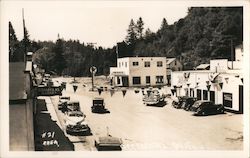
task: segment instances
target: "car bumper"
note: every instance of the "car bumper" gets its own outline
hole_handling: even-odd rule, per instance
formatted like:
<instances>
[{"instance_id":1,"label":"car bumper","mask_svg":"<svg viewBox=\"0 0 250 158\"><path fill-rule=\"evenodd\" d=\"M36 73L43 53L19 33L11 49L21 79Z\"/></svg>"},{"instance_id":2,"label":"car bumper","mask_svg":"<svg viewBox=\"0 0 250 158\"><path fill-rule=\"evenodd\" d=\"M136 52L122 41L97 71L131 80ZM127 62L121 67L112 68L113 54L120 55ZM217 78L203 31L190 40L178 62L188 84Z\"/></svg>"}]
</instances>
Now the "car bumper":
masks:
<instances>
[{"instance_id":1,"label":"car bumper","mask_svg":"<svg viewBox=\"0 0 250 158\"><path fill-rule=\"evenodd\" d=\"M87 126L85 127L80 127L82 128L78 127L74 127L72 128L66 127L66 132L69 133L85 133L90 132L90 128Z\"/></svg>"}]
</instances>

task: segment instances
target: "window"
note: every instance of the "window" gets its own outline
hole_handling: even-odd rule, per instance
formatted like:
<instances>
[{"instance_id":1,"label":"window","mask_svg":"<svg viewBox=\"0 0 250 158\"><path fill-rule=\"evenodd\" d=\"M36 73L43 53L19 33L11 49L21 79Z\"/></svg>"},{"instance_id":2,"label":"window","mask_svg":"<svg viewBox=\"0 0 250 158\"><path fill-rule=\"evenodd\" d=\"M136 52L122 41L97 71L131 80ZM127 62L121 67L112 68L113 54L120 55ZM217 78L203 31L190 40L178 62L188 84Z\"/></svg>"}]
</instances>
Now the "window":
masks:
<instances>
[{"instance_id":1,"label":"window","mask_svg":"<svg viewBox=\"0 0 250 158\"><path fill-rule=\"evenodd\" d=\"M150 76L146 76L146 84L150 84Z\"/></svg>"},{"instance_id":2,"label":"window","mask_svg":"<svg viewBox=\"0 0 250 158\"><path fill-rule=\"evenodd\" d=\"M197 89L197 100L201 100L201 90L199 89Z\"/></svg>"},{"instance_id":3,"label":"window","mask_svg":"<svg viewBox=\"0 0 250 158\"><path fill-rule=\"evenodd\" d=\"M145 62L144 63L145 68L146 67L150 67L150 63L151 62L147 61Z\"/></svg>"},{"instance_id":4,"label":"window","mask_svg":"<svg viewBox=\"0 0 250 158\"><path fill-rule=\"evenodd\" d=\"M176 59L175 61L175 65L177 65Z\"/></svg>"},{"instance_id":5,"label":"window","mask_svg":"<svg viewBox=\"0 0 250 158\"><path fill-rule=\"evenodd\" d=\"M157 67L162 67L163 63L162 65L162 61L157 61Z\"/></svg>"},{"instance_id":6,"label":"window","mask_svg":"<svg viewBox=\"0 0 250 158\"><path fill-rule=\"evenodd\" d=\"M133 85L137 85L142 83L141 82L140 77L133 77Z\"/></svg>"},{"instance_id":7,"label":"window","mask_svg":"<svg viewBox=\"0 0 250 158\"><path fill-rule=\"evenodd\" d=\"M122 61L122 65L123 67L123 63Z\"/></svg>"},{"instance_id":8,"label":"window","mask_svg":"<svg viewBox=\"0 0 250 158\"><path fill-rule=\"evenodd\" d=\"M139 62L133 62L133 66L138 66L139 64Z\"/></svg>"},{"instance_id":9,"label":"window","mask_svg":"<svg viewBox=\"0 0 250 158\"><path fill-rule=\"evenodd\" d=\"M156 84L161 83L163 83L163 76L156 76Z\"/></svg>"},{"instance_id":10,"label":"window","mask_svg":"<svg viewBox=\"0 0 250 158\"><path fill-rule=\"evenodd\" d=\"M121 67L121 63L119 61L119 67Z\"/></svg>"},{"instance_id":11,"label":"window","mask_svg":"<svg viewBox=\"0 0 250 158\"><path fill-rule=\"evenodd\" d=\"M125 62L125 67L127 67L127 62Z\"/></svg>"},{"instance_id":12,"label":"window","mask_svg":"<svg viewBox=\"0 0 250 158\"><path fill-rule=\"evenodd\" d=\"M189 96L192 97L194 97L194 89L192 88L190 88L190 92Z\"/></svg>"}]
</instances>

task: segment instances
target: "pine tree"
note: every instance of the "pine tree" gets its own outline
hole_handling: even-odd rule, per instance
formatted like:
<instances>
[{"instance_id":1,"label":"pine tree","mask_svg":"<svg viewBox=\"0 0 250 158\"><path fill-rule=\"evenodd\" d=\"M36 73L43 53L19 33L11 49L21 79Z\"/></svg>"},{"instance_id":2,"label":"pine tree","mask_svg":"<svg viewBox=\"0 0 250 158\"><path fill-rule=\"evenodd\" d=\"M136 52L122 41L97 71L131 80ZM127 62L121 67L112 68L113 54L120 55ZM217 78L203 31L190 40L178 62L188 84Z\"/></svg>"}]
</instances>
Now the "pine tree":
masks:
<instances>
[{"instance_id":1,"label":"pine tree","mask_svg":"<svg viewBox=\"0 0 250 158\"><path fill-rule=\"evenodd\" d=\"M139 18L136 25L136 29L137 37L138 39L142 39L143 35L144 23L141 17L139 17Z\"/></svg>"},{"instance_id":2,"label":"pine tree","mask_svg":"<svg viewBox=\"0 0 250 158\"><path fill-rule=\"evenodd\" d=\"M151 36L153 32L148 28L147 28L145 32L145 38L147 38Z\"/></svg>"},{"instance_id":3,"label":"pine tree","mask_svg":"<svg viewBox=\"0 0 250 158\"><path fill-rule=\"evenodd\" d=\"M62 74L63 70L67 67L66 65L66 61L63 54L64 53L63 46L63 41L60 39L59 38L56 42L55 47L53 49L54 54L55 52L54 61L54 68L57 74L60 75Z\"/></svg>"},{"instance_id":4,"label":"pine tree","mask_svg":"<svg viewBox=\"0 0 250 158\"><path fill-rule=\"evenodd\" d=\"M22 61L22 51L19 50L19 42L16 36L15 31L13 27L11 22L9 22L9 61L11 62L18 61Z\"/></svg>"},{"instance_id":5,"label":"pine tree","mask_svg":"<svg viewBox=\"0 0 250 158\"><path fill-rule=\"evenodd\" d=\"M162 30L167 28L168 26L167 20L164 18L163 18L160 29Z\"/></svg>"},{"instance_id":6,"label":"pine tree","mask_svg":"<svg viewBox=\"0 0 250 158\"><path fill-rule=\"evenodd\" d=\"M136 27L134 22L132 18L131 20L127 31L128 33L125 40L127 44L132 45L134 44L137 38L136 35Z\"/></svg>"}]
</instances>

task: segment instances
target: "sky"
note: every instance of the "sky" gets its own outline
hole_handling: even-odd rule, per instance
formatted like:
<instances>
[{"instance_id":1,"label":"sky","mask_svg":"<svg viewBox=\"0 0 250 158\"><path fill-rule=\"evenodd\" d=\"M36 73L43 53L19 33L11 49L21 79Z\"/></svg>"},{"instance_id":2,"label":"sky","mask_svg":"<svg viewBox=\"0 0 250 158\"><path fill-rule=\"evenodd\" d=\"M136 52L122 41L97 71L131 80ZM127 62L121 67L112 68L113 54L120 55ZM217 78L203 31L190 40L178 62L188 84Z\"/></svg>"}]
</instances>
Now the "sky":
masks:
<instances>
[{"instance_id":1,"label":"sky","mask_svg":"<svg viewBox=\"0 0 250 158\"><path fill-rule=\"evenodd\" d=\"M24 10L25 24L30 35L30 39L38 41L50 40L55 41L58 37L58 33L64 40L74 39L86 43L96 43L95 47L101 46L105 48L111 47L125 39L130 21L132 19L136 22L141 16L145 24L144 29L149 28L155 33L160 27L163 18L166 18L168 23L172 24L187 15L189 5L185 3L172 3L164 1L78 1L19 1L10 0L12 1L4 1L2 8L3 8L3 14L12 24L19 40L23 38L22 17L22 7Z\"/></svg>"}]
</instances>

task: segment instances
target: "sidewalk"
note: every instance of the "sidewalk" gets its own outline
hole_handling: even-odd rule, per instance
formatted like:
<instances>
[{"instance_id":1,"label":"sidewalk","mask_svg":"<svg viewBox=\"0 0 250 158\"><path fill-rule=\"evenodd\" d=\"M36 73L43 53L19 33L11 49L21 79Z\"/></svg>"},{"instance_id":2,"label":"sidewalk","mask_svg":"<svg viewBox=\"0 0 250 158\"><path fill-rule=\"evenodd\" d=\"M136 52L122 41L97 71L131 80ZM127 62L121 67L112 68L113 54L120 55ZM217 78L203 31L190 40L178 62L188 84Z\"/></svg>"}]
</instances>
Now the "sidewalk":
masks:
<instances>
[{"instance_id":1,"label":"sidewalk","mask_svg":"<svg viewBox=\"0 0 250 158\"><path fill-rule=\"evenodd\" d=\"M35 140L35 150L38 151L74 151L74 146L70 141L64 134L64 133L61 128L61 125L59 121L56 113L52 103L49 97L39 97L37 101L37 109L36 114L34 118Z\"/></svg>"}]
</instances>

